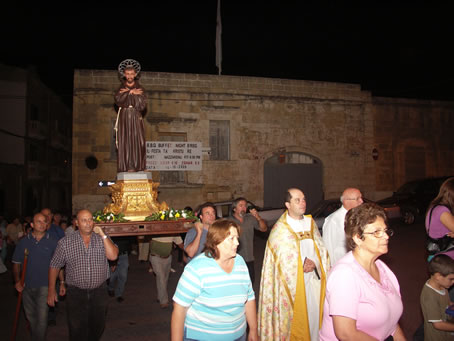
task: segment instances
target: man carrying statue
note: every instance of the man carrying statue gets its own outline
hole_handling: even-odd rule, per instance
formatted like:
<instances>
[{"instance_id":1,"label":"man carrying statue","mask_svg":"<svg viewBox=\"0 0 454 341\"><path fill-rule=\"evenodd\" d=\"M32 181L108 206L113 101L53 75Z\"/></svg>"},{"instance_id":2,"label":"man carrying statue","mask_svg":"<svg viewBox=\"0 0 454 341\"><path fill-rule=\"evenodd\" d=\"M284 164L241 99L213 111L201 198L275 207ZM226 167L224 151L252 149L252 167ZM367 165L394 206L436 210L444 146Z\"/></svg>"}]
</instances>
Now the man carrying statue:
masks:
<instances>
[{"instance_id":1,"label":"man carrying statue","mask_svg":"<svg viewBox=\"0 0 454 341\"><path fill-rule=\"evenodd\" d=\"M145 93L145 89L140 85L137 78L140 72L141 67L139 63L132 59L127 59L120 63L118 70L122 78L122 84L115 95L115 103L119 108L115 126L116 134L116 142L118 151L117 160L117 172L133 172L144 171L146 168L146 148L144 126L143 118L146 114L147 100Z\"/></svg>"}]
</instances>

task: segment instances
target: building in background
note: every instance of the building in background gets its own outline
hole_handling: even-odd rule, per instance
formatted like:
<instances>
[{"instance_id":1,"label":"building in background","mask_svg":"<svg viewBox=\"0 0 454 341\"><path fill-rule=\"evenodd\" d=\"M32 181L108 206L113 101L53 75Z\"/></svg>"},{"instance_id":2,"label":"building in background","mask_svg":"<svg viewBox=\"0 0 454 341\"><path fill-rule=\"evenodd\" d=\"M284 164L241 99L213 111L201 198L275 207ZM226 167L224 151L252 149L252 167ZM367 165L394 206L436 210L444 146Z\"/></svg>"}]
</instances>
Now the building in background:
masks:
<instances>
[{"instance_id":1,"label":"building in background","mask_svg":"<svg viewBox=\"0 0 454 341\"><path fill-rule=\"evenodd\" d=\"M42 83L33 69L24 69L0 64L0 212L7 217L31 215L44 207L50 207L54 210L70 214L72 196L71 179L72 114L70 108L46 86Z\"/></svg>"},{"instance_id":2,"label":"building in background","mask_svg":"<svg viewBox=\"0 0 454 341\"><path fill-rule=\"evenodd\" d=\"M358 187L369 199L379 199L387 196L407 181L422 177L448 175L454 174L454 147L452 136L454 128L454 102L375 97L356 84L250 77L148 72L142 71L140 81L147 91L148 111L145 120L146 141L176 141L201 142L204 149L202 171L153 171L153 181L160 182L159 199L174 208L195 207L204 201L224 201L240 196L246 197L258 205L271 206L282 206L285 189L293 186L302 188L309 199L308 208L316 204L319 199L338 197L345 187ZM114 106L113 94L120 84L116 70L75 70L73 108L73 211L84 207L93 211L102 208L110 201L108 188L96 186L100 180L113 181L116 177L116 158L114 128L117 110Z\"/></svg>"}]
</instances>

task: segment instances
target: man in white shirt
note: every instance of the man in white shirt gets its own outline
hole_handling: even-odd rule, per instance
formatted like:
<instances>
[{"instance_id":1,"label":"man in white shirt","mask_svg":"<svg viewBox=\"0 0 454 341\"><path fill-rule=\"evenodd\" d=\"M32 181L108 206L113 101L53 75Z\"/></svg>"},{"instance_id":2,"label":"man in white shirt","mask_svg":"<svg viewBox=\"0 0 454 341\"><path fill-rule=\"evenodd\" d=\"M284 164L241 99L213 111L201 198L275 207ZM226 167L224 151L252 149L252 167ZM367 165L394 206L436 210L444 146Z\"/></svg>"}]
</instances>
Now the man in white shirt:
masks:
<instances>
[{"instance_id":1,"label":"man in white shirt","mask_svg":"<svg viewBox=\"0 0 454 341\"><path fill-rule=\"evenodd\" d=\"M346 188L344 191L340 199L342 203L341 207L326 218L323 227L323 238L324 244L329 253L331 266L335 266L333 265L348 252L345 240L344 222L346 214L349 210L362 204L363 202L361 192L355 188Z\"/></svg>"}]
</instances>

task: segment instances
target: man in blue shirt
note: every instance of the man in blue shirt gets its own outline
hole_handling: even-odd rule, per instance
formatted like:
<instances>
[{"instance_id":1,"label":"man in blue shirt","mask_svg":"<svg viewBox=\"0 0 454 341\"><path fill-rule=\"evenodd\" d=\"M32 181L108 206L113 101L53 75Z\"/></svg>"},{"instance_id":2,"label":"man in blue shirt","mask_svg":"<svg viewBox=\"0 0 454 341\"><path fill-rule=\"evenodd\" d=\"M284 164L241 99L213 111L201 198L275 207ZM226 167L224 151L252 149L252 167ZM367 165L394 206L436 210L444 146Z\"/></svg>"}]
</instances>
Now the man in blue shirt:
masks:
<instances>
[{"instance_id":1,"label":"man in blue shirt","mask_svg":"<svg viewBox=\"0 0 454 341\"><path fill-rule=\"evenodd\" d=\"M65 236L65 232L64 231L61 227L57 225L52 223L53 221L53 215L52 211L48 208L44 208L41 210L41 214L45 216L47 224L47 227L50 237L58 241L59 240Z\"/></svg>"},{"instance_id":2,"label":"man in blue shirt","mask_svg":"<svg viewBox=\"0 0 454 341\"><path fill-rule=\"evenodd\" d=\"M13 264L13 271L16 290L23 293L23 305L26 316L29 322L32 336L32 340L45 340L48 321L48 307L47 303L48 285L48 271L51 259L57 246L57 240L51 238L47 230L47 224L45 216L38 212L34 217L31 225L33 229L30 233L19 241L15 249L12 260ZM28 264L26 273L24 287L20 281L21 265L23 265L25 249L28 249ZM63 280L62 272L59 279Z\"/></svg>"},{"instance_id":3,"label":"man in blue shirt","mask_svg":"<svg viewBox=\"0 0 454 341\"><path fill-rule=\"evenodd\" d=\"M184 242L184 249L188 256L188 262L193 258L194 258L202 252L204 248L207 234L209 228L213 223L216 219L215 209L212 203L207 202L200 207L198 211L199 212L198 216L202 222L196 222L193 227L187 233Z\"/></svg>"}]
</instances>

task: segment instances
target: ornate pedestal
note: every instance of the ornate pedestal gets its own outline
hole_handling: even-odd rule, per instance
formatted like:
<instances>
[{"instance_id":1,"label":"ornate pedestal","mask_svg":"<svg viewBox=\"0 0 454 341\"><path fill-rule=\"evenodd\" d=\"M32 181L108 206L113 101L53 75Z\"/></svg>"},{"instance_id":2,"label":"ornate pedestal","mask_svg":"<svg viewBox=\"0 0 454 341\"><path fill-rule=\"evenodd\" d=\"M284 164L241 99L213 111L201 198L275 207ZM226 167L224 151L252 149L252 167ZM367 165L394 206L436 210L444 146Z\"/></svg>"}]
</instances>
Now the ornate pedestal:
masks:
<instances>
[{"instance_id":1,"label":"ornate pedestal","mask_svg":"<svg viewBox=\"0 0 454 341\"><path fill-rule=\"evenodd\" d=\"M123 213L126 219L132 221L142 221L148 216L155 212L168 209L167 205L164 201L161 205L157 200L157 189L160 183L153 183L150 173L146 172L141 172L137 173L119 173L115 184L111 186L112 196L112 203L106 206L103 211L105 214L111 212L117 215L118 214Z\"/></svg>"}]
</instances>

